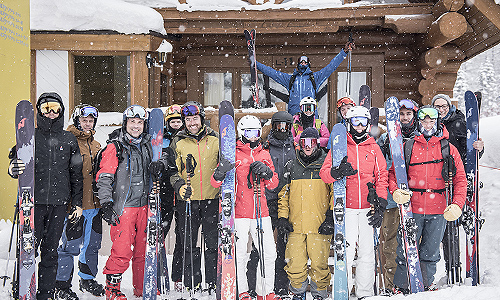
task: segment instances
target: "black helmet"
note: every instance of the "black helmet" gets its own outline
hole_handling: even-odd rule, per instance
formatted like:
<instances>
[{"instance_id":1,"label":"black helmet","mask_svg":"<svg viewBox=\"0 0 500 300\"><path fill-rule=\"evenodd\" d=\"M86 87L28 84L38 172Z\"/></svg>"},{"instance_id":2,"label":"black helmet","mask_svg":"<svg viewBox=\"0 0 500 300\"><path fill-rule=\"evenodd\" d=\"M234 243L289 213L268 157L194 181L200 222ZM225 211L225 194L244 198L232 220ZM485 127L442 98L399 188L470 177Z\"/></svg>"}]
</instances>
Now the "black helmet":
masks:
<instances>
[{"instance_id":1,"label":"black helmet","mask_svg":"<svg viewBox=\"0 0 500 300\"><path fill-rule=\"evenodd\" d=\"M271 119L272 130L272 134L275 138L280 140L284 140L290 136L291 134L291 127L293 122L293 118L292 115L285 111L279 111L273 115ZM286 124L284 128L279 124L283 122L287 123Z\"/></svg>"},{"instance_id":2,"label":"black helmet","mask_svg":"<svg viewBox=\"0 0 500 300\"><path fill-rule=\"evenodd\" d=\"M45 92L47 93L42 93L39 97L36 106L36 108L39 114L43 116L43 115L40 108L41 104L48 102L57 102L60 104L61 110L58 118L57 119L61 118L64 114L64 110L65 110L63 102L61 97L58 93L54 92Z\"/></svg>"},{"instance_id":3,"label":"black helmet","mask_svg":"<svg viewBox=\"0 0 500 300\"><path fill-rule=\"evenodd\" d=\"M204 123L205 115L205 111L203 105L196 101L188 101L182 106L181 111L181 116L184 123L184 121L186 116L200 115L202 126ZM197 109L189 108L193 106L197 107Z\"/></svg>"}]
</instances>

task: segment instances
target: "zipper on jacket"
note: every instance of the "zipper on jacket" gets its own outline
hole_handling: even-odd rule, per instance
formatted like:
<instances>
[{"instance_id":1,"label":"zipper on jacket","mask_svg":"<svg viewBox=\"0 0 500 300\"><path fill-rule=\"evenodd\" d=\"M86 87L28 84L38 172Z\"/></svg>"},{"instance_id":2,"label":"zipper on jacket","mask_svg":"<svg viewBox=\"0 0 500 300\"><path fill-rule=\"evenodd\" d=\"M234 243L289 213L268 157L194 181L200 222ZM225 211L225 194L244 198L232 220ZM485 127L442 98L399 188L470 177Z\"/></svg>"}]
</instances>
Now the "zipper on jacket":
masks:
<instances>
[{"instance_id":1,"label":"zipper on jacket","mask_svg":"<svg viewBox=\"0 0 500 300\"><path fill-rule=\"evenodd\" d=\"M90 172L92 177L92 174L93 158L91 146L89 141L90 137L86 139L89 152L90 156L91 168ZM94 207L94 209L98 207L97 206L95 202L95 197L93 193L93 191L89 191L92 193L91 196L92 203ZM82 197L82 209L84 205L83 201L85 200ZM94 179L92 178L92 182ZM92 190L92 185L91 188Z\"/></svg>"},{"instance_id":2,"label":"zipper on jacket","mask_svg":"<svg viewBox=\"0 0 500 300\"><path fill-rule=\"evenodd\" d=\"M358 183L358 199L359 209L363 208L362 207L361 198L362 200L361 193L361 183L359 163L359 146L360 145L356 144L356 149L357 167L358 173L357 171Z\"/></svg>"},{"instance_id":3,"label":"zipper on jacket","mask_svg":"<svg viewBox=\"0 0 500 300\"><path fill-rule=\"evenodd\" d=\"M49 198L51 187L51 177L52 159L52 147L49 147L49 164L48 171L49 171L48 178L48 192L46 198L46 205L50 204L49 203ZM51 137L52 133L53 132L49 131L49 141L51 140L52 136Z\"/></svg>"}]
</instances>

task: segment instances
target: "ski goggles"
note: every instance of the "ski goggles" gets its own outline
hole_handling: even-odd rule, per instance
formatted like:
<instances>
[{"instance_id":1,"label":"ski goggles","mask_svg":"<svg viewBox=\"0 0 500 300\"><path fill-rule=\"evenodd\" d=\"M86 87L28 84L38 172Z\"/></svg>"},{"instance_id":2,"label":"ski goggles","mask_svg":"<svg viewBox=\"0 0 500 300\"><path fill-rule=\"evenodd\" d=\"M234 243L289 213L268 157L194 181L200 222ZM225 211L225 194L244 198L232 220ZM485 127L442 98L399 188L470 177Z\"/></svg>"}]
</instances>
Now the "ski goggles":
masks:
<instances>
[{"instance_id":1,"label":"ski goggles","mask_svg":"<svg viewBox=\"0 0 500 300\"><path fill-rule=\"evenodd\" d=\"M309 64L309 60L307 56L301 56L299 59L299 64L306 63L304 64Z\"/></svg>"},{"instance_id":2,"label":"ski goggles","mask_svg":"<svg viewBox=\"0 0 500 300\"><path fill-rule=\"evenodd\" d=\"M92 106L85 106L80 109L80 116L85 117L92 116L97 119L98 117L98 112L97 108L96 108Z\"/></svg>"},{"instance_id":3,"label":"ski goggles","mask_svg":"<svg viewBox=\"0 0 500 300\"><path fill-rule=\"evenodd\" d=\"M261 134L261 130L259 129L245 129L243 135L248 139L255 138L259 138Z\"/></svg>"},{"instance_id":4,"label":"ski goggles","mask_svg":"<svg viewBox=\"0 0 500 300\"><path fill-rule=\"evenodd\" d=\"M358 125L367 126L368 124L368 118L366 117L360 116L356 116L358 117L353 117L350 119L350 123L354 126L360 126Z\"/></svg>"},{"instance_id":5,"label":"ski goggles","mask_svg":"<svg viewBox=\"0 0 500 300\"><path fill-rule=\"evenodd\" d=\"M47 114L51 112L51 111L55 113L60 113L62 110L61 104L59 102L49 101L50 102L45 102L41 104L40 105L40 110L42 114Z\"/></svg>"},{"instance_id":6,"label":"ski goggles","mask_svg":"<svg viewBox=\"0 0 500 300\"><path fill-rule=\"evenodd\" d=\"M193 105L190 105L182 107L182 115L186 117L186 116L190 116L199 115L200 111L198 107L199 106Z\"/></svg>"},{"instance_id":7,"label":"ski goggles","mask_svg":"<svg viewBox=\"0 0 500 300\"><path fill-rule=\"evenodd\" d=\"M274 122L273 124L273 128L277 131L285 132L291 129L291 124L286 122Z\"/></svg>"},{"instance_id":8,"label":"ski goggles","mask_svg":"<svg viewBox=\"0 0 500 300\"><path fill-rule=\"evenodd\" d=\"M427 107L419 109L418 114L418 119L422 120L426 118L427 116L432 119L437 119L439 115L439 113L437 109L430 107Z\"/></svg>"},{"instance_id":9,"label":"ski goggles","mask_svg":"<svg viewBox=\"0 0 500 300\"><path fill-rule=\"evenodd\" d=\"M126 118L139 118L143 120L147 120L148 116L148 114L145 108L139 105L132 105L125 110L124 114Z\"/></svg>"},{"instance_id":10,"label":"ski goggles","mask_svg":"<svg viewBox=\"0 0 500 300\"><path fill-rule=\"evenodd\" d=\"M299 107L301 107L301 111L306 112L313 112L315 111L315 107L317 107L313 104L304 104Z\"/></svg>"},{"instance_id":11,"label":"ski goggles","mask_svg":"<svg viewBox=\"0 0 500 300\"><path fill-rule=\"evenodd\" d=\"M302 149L305 148L314 148L316 147L318 143L318 139L314 138L301 138L299 142L299 144Z\"/></svg>"},{"instance_id":12,"label":"ski goggles","mask_svg":"<svg viewBox=\"0 0 500 300\"><path fill-rule=\"evenodd\" d=\"M412 101L407 99L404 99L399 102L399 107L401 108L405 108L410 110L417 111L418 109L418 108Z\"/></svg>"},{"instance_id":13,"label":"ski goggles","mask_svg":"<svg viewBox=\"0 0 500 300\"><path fill-rule=\"evenodd\" d=\"M167 110L167 115L179 114L180 116L182 109L180 105L174 105L170 106Z\"/></svg>"},{"instance_id":14,"label":"ski goggles","mask_svg":"<svg viewBox=\"0 0 500 300\"><path fill-rule=\"evenodd\" d=\"M350 105L354 106L356 105L352 99L348 97L343 97L337 101L337 109L339 109L344 105Z\"/></svg>"}]
</instances>

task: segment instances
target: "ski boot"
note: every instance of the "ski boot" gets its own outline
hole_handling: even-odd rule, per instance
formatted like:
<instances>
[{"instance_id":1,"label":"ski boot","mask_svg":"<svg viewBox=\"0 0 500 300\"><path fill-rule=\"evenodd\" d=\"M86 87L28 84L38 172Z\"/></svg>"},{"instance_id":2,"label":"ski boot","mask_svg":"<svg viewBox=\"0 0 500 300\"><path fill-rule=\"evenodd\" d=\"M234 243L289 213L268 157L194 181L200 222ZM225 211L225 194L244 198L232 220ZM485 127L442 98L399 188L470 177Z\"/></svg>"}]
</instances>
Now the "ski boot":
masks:
<instances>
[{"instance_id":1,"label":"ski boot","mask_svg":"<svg viewBox=\"0 0 500 300\"><path fill-rule=\"evenodd\" d=\"M79 300L79 299L76 293L69 288L59 289L61 288L57 288L55 289L54 298L57 300Z\"/></svg>"},{"instance_id":2,"label":"ski boot","mask_svg":"<svg viewBox=\"0 0 500 300\"><path fill-rule=\"evenodd\" d=\"M122 278L122 274L107 274L106 277L106 286L105 288L106 300L125 300L127 299L125 295L120 291L120 286Z\"/></svg>"},{"instance_id":3,"label":"ski boot","mask_svg":"<svg viewBox=\"0 0 500 300\"><path fill-rule=\"evenodd\" d=\"M304 292L305 293L297 294L293 294L292 299L293 300L306 300L306 293Z\"/></svg>"},{"instance_id":4,"label":"ski boot","mask_svg":"<svg viewBox=\"0 0 500 300\"><path fill-rule=\"evenodd\" d=\"M241 300L252 300L252 298L248 292L242 292L241 294L240 292L238 299Z\"/></svg>"},{"instance_id":5,"label":"ski boot","mask_svg":"<svg viewBox=\"0 0 500 300\"><path fill-rule=\"evenodd\" d=\"M90 279L88 280L84 279L80 279L79 283L79 287L80 291L84 292L88 292L94 296L99 297L104 295L105 294L105 290L103 286L104 285L99 284L95 279Z\"/></svg>"}]
</instances>

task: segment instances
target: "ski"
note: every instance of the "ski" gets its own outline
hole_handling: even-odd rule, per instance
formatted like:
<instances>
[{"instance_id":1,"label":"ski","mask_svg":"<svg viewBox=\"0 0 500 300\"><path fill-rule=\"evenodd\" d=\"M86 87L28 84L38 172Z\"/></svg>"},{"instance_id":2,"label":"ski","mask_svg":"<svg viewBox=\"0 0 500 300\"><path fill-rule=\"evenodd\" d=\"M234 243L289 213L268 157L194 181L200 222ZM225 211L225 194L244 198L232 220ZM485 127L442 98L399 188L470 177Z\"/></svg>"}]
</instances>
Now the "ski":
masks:
<instances>
[{"instance_id":1,"label":"ski","mask_svg":"<svg viewBox=\"0 0 500 300\"><path fill-rule=\"evenodd\" d=\"M25 170L18 178L18 202L19 206L18 213L18 250L17 275L13 277L14 298L22 300L35 299L36 295L35 258L34 217L34 150L35 146L34 133L34 111L31 102L27 100L23 100L17 103L15 121L17 158L22 160L25 164ZM17 277L19 282L15 282Z\"/></svg>"},{"instance_id":2,"label":"ski","mask_svg":"<svg viewBox=\"0 0 500 300\"><path fill-rule=\"evenodd\" d=\"M468 218L464 216L463 220L470 220L464 226L466 237L466 277L472 279L472 285L477 285L479 281L478 238L479 228L481 223L478 211L478 151L472 147L473 142L477 140L479 135L479 116L478 103L475 94L467 90L465 94L466 120L467 134L467 148L465 170L467 178L467 187L466 208L463 213L469 216Z\"/></svg>"},{"instance_id":3,"label":"ski","mask_svg":"<svg viewBox=\"0 0 500 300\"><path fill-rule=\"evenodd\" d=\"M235 171L234 167L231 171L227 172L220 189L221 198L219 204L219 226L218 249L217 273L216 296L217 300L237 300L236 281L235 254L234 217L234 200L235 178ZM222 101L219 105L220 152L219 156L225 158L232 163L235 164L236 137L234 119L234 110L230 101Z\"/></svg>"},{"instance_id":4,"label":"ski","mask_svg":"<svg viewBox=\"0 0 500 300\"><path fill-rule=\"evenodd\" d=\"M360 106L363 106L370 110L371 106L371 90L369 86L367 85L361 85L359 91L359 102L358 102Z\"/></svg>"},{"instance_id":5,"label":"ski","mask_svg":"<svg viewBox=\"0 0 500 300\"><path fill-rule=\"evenodd\" d=\"M370 135L374 137L378 137L379 135L379 129L378 125L379 121L379 109L376 107L371 107L369 111L370 111L371 120L370 124L371 126L370 131Z\"/></svg>"},{"instance_id":6,"label":"ski","mask_svg":"<svg viewBox=\"0 0 500 300\"><path fill-rule=\"evenodd\" d=\"M421 272L416 236L416 225L412 214L411 200L406 203L399 206L400 214L400 225L402 229L403 245L406 256L406 260L408 271L409 288L411 293L423 292L424 290L422 273ZM399 112L399 103L397 97L389 97L385 103L385 112L387 125L388 135L390 139L390 148L398 187L401 189L409 189L408 184L403 145Z\"/></svg>"},{"instance_id":7,"label":"ski","mask_svg":"<svg viewBox=\"0 0 500 300\"><path fill-rule=\"evenodd\" d=\"M159 226L158 222L160 213L159 181L153 181L151 178L151 189L148 200L147 234L144 273L143 299L156 299L158 290L157 285L158 264L157 260L158 254L158 246ZM153 153L152 157L152 161L156 161L161 157L163 142L163 113L160 109L156 108L149 113L148 126L148 133L152 136L151 141Z\"/></svg>"},{"instance_id":8,"label":"ski","mask_svg":"<svg viewBox=\"0 0 500 300\"><path fill-rule=\"evenodd\" d=\"M333 184L335 199L333 214L334 220L334 231L335 265L333 288L333 299L338 300L348 300L349 296L347 277L346 241L345 240L345 208L346 186L346 181L345 177L343 179L335 181ZM342 123L337 123L332 129L330 138L331 142L330 146L332 158L332 166L338 166L347 154L347 141L346 128Z\"/></svg>"},{"instance_id":9,"label":"ski","mask_svg":"<svg viewBox=\"0 0 500 300\"><path fill-rule=\"evenodd\" d=\"M256 63L255 46L255 41L256 33L255 29L250 30L252 31L244 30L248 51L248 61L250 66L251 84L252 82L251 90L255 109L260 107L259 97L258 82L258 72Z\"/></svg>"}]
</instances>

